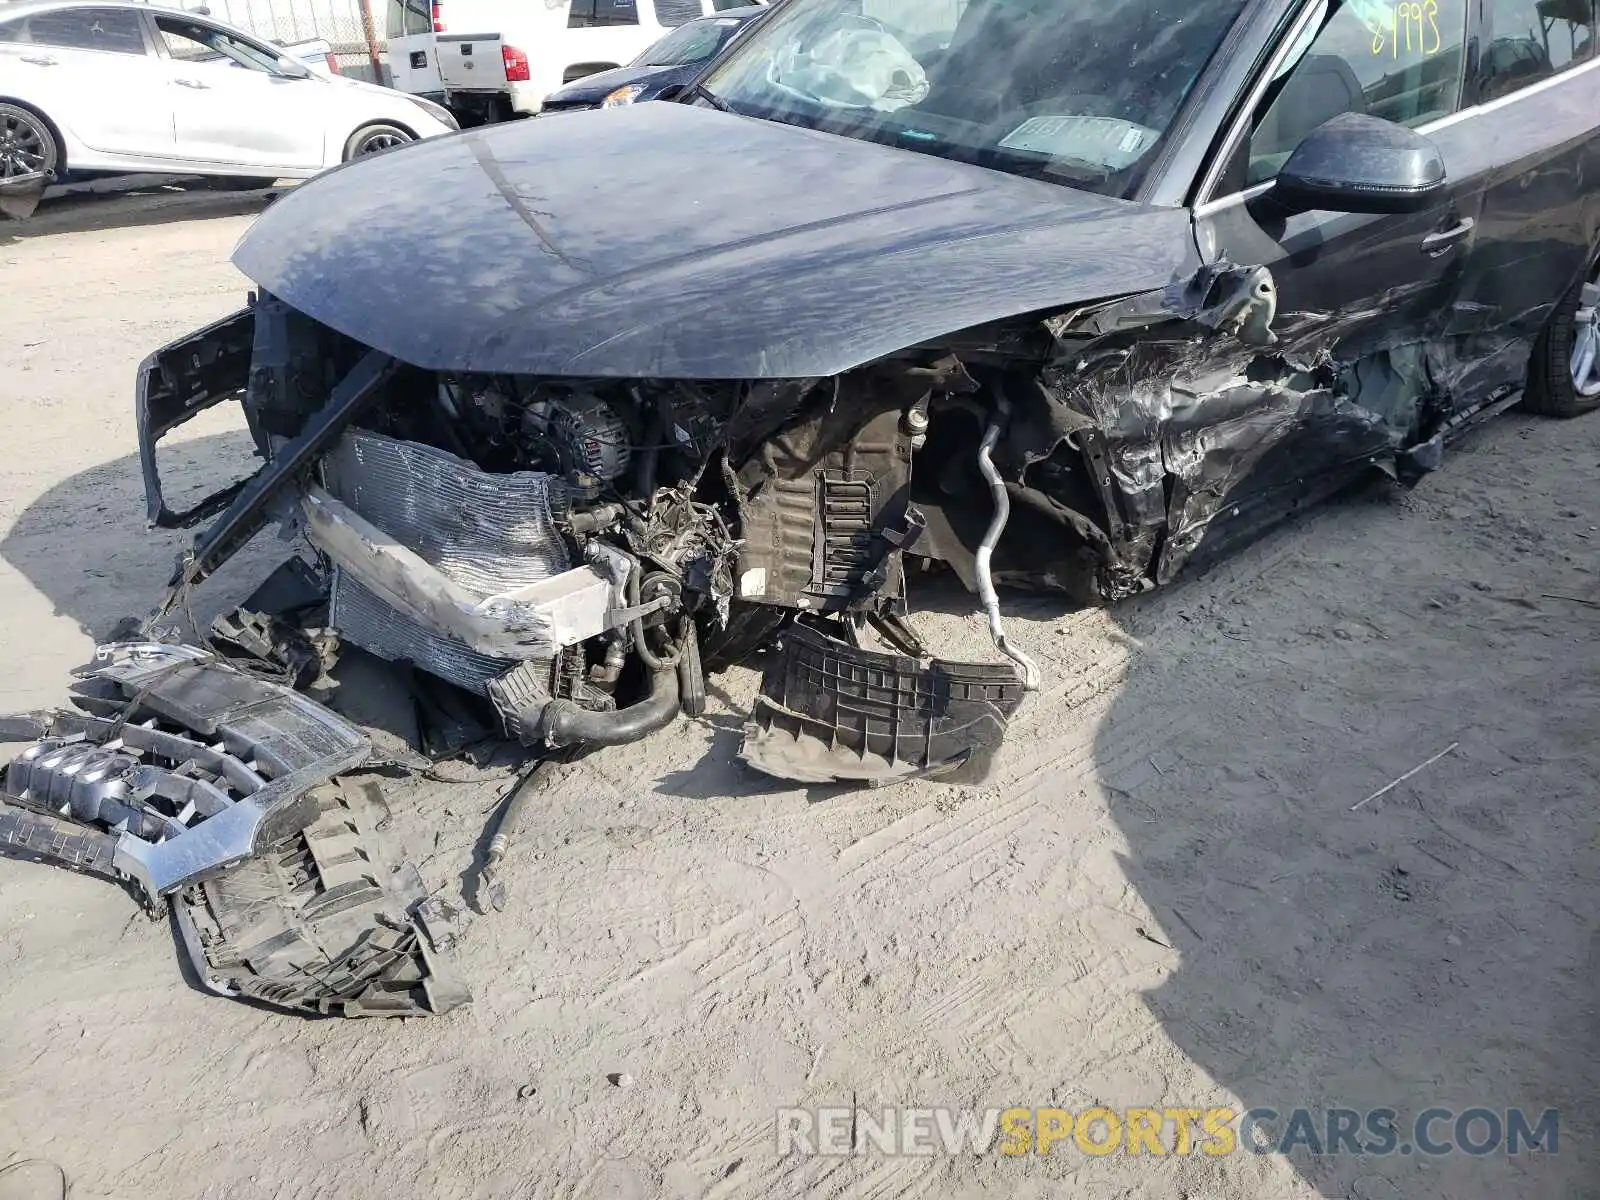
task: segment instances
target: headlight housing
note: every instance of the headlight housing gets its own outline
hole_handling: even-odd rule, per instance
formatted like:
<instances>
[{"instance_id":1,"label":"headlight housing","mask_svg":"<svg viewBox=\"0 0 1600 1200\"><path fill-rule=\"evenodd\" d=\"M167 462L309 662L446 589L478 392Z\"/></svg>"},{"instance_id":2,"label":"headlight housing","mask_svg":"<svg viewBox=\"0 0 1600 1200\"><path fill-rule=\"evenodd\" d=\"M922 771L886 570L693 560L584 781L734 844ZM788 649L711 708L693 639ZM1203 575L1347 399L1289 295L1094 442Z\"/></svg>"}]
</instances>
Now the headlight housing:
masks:
<instances>
[{"instance_id":1,"label":"headlight housing","mask_svg":"<svg viewBox=\"0 0 1600 1200\"><path fill-rule=\"evenodd\" d=\"M605 96L601 103L600 107L606 109L632 105L645 90L645 86L638 84L633 84L617 88Z\"/></svg>"},{"instance_id":2,"label":"headlight housing","mask_svg":"<svg viewBox=\"0 0 1600 1200\"><path fill-rule=\"evenodd\" d=\"M401 93L408 100L420 108L435 120L445 125L448 129L455 130L459 129L459 125L456 119L449 110L438 104L416 95Z\"/></svg>"}]
</instances>

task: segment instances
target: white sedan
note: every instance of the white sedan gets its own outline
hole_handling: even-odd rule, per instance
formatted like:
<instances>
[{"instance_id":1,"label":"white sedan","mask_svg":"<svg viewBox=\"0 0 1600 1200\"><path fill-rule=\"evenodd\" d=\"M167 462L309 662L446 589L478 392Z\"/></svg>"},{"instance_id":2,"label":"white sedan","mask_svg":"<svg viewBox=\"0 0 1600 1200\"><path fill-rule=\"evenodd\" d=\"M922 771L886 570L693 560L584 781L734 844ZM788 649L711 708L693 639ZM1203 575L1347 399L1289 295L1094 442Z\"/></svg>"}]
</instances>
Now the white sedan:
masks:
<instances>
[{"instance_id":1,"label":"white sedan","mask_svg":"<svg viewBox=\"0 0 1600 1200\"><path fill-rule=\"evenodd\" d=\"M448 111L428 101L361 81L315 71L271 44L202 16L121 0L25 0L0 5L0 181L44 170L61 179L68 173L168 173L219 177L240 182L307 177L356 157L457 128Z\"/></svg>"}]
</instances>

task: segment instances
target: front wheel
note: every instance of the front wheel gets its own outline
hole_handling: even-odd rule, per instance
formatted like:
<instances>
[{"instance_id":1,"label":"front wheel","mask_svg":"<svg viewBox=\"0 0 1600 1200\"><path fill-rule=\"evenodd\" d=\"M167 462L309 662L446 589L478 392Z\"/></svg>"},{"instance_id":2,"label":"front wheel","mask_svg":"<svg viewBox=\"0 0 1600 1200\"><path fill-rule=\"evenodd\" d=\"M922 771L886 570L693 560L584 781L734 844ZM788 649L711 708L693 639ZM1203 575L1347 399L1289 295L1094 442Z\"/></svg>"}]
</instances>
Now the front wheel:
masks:
<instances>
[{"instance_id":1,"label":"front wheel","mask_svg":"<svg viewBox=\"0 0 1600 1200\"><path fill-rule=\"evenodd\" d=\"M408 130L395 124L381 123L366 126L356 131L346 143L343 160L348 161L394 148L415 141L415 135Z\"/></svg>"},{"instance_id":2,"label":"front wheel","mask_svg":"<svg viewBox=\"0 0 1600 1200\"><path fill-rule=\"evenodd\" d=\"M1536 345L1530 367L1530 379L1523 403L1532 412L1555 417L1573 417L1600 408L1600 272L1575 288L1564 299Z\"/></svg>"},{"instance_id":3,"label":"front wheel","mask_svg":"<svg viewBox=\"0 0 1600 1200\"><path fill-rule=\"evenodd\" d=\"M0 103L0 179L13 178L42 171L59 175L62 156L54 134L47 122L30 110L9 103Z\"/></svg>"}]
</instances>

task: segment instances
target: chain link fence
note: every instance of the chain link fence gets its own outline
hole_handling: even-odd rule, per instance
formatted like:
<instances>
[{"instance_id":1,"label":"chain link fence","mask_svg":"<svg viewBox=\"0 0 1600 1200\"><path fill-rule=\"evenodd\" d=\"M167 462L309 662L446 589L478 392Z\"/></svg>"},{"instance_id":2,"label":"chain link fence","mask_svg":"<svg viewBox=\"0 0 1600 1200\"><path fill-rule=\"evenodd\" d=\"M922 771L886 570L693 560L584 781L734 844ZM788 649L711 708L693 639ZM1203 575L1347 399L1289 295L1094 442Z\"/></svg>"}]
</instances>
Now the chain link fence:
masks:
<instances>
[{"instance_id":1,"label":"chain link fence","mask_svg":"<svg viewBox=\"0 0 1600 1200\"><path fill-rule=\"evenodd\" d=\"M380 5L370 25L364 20L362 0L201 0L210 16L266 39L287 44L320 39L329 42L343 74L371 80L374 76L374 58L378 59L378 82L388 83L387 72L382 63L384 47L383 13Z\"/></svg>"}]
</instances>

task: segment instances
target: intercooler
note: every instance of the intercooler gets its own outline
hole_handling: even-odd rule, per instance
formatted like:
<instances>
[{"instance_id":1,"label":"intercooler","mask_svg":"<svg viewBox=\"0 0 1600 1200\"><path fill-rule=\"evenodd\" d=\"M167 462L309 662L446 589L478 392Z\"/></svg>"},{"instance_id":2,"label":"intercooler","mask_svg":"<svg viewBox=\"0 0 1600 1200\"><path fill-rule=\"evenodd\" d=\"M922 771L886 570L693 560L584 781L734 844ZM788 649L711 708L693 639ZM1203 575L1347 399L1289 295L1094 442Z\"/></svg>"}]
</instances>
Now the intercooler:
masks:
<instances>
[{"instance_id":1,"label":"intercooler","mask_svg":"<svg viewBox=\"0 0 1600 1200\"><path fill-rule=\"evenodd\" d=\"M561 478L536 472L489 473L439 448L349 429L324 461L324 483L332 495L478 599L504 594L550 578L569 569L568 553L553 521L567 500ZM481 695L488 681L517 665L517 661L484 655L396 609L336 565L333 575L330 622L343 639L389 661L402 661Z\"/></svg>"}]
</instances>

